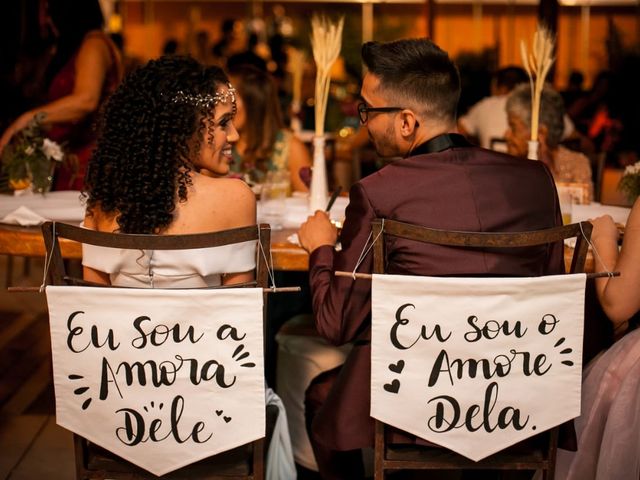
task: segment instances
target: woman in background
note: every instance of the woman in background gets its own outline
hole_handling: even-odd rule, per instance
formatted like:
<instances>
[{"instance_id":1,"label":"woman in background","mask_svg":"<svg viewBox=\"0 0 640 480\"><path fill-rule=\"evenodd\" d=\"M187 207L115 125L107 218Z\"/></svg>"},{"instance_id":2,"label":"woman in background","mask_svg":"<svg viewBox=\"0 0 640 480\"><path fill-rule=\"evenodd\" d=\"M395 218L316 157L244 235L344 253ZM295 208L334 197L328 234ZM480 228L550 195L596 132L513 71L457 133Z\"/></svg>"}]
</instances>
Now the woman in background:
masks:
<instances>
[{"instance_id":1,"label":"woman in background","mask_svg":"<svg viewBox=\"0 0 640 480\"><path fill-rule=\"evenodd\" d=\"M223 178L229 171L232 146L239 138L233 123L236 107L235 92L220 67L205 67L190 58L169 55L150 62L128 76L107 103L98 144L88 170L86 189L87 203L86 227L99 231L141 234L185 234L218 231L256 224L255 196L245 183L236 179L204 177L199 171L203 168ZM255 264L255 241L212 251L208 249L148 252L128 251L125 256L86 245L83 254L85 279L95 282L140 287L195 287L251 281Z\"/></svg>"},{"instance_id":2,"label":"woman in background","mask_svg":"<svg viewBox=\"0 0 640 480\"><path fill-rule=\"evenodd\" d=\"M619 271L620 277L605 277L596 279L596 290L603 309L613 324L618 337L624 335L621 339L586 366L583 376L581 416L574 420L578 437L578 449L576 453L558 450L558 467L556 477L561 479L636 480L640 477L640 327L628 332L629 320L640 311L640 199L636 199L626 224L622 248L618 253L619 231L611 217L607 215L591 220L594 226L591 238L594 248L597 271Z\"/></svg>"},{"instance_id":3,"label":"woman in background","mask_svg":"<svg viewBox=\"0 0 640 480\"><path fill-rule=\"evenodd\" d=\"M299 177L300 168L311 166L311 158L307 147L286 128L283 122L275 82L268 74L250 66L243 66L230 71L230 77L238 92L238 109L235 121L240 137L234 148L234 158L231 167L232 172L243 175L252 183L263 183L269 171L287 172L293 191L308 191L307 187Z\"/></svg>"},{"instance_id":4,"label":"woman in background","mask_svg":"<svg viewBox=\"0 0 640 480\"><path fill-rule=\"evenodd\" d=\"M539 144L538 159L548 165L556 182L571 182L587 184L589 188L589 202L593 196L592 170L588 159L584 154L570 150L560 145L565 127L564 116L565 112L562 98L560 94L546 85L541 93L538 135ZM531 90L529 84L521 84L512 91L507 100L506 107L509 128L505 134L508 153L518 157L526 158L528 154L528 141L531 137Z\"/></svg>"},{"instance_id":5,"label":"woman in background","mask_svg":"<svg viewBox=\"0 0 640 480\"><path fill-rule=\"evenodd\" d=\"M14 134L23 129L36 114L45 113L43 124L52 127L46 136L63 145L74 161L60 167L56 173L54 188L60 190L81 190L87 165L95 142L94 116L108 95L114 91L122 76L121 60L116 46L102 30L104 21L98 0L48 0L48 13L53 29L57 35L55 52L46 73L46 81L48 86L47 103L22 114L7 128L0 139L0 153Z\"/></svg>"},{"instance_id":6,"label":"woman in background","mask_svg":"<svg viewBox=\"0 0 640 480\"><path fill-rule=\"evenodd\" d=\"M605 215L590 221L594 224L591 240L598 253L596 257L596 271L620 271L620 277L605 277L596 279L596 288L600 302L605 312L614 325L615 330L619 332L627 329L629 320L636 312L640 311L640 199L636 199L625 226L624 242L618 251L619 231L611 216Z\"/></svg>"}]
</instances>

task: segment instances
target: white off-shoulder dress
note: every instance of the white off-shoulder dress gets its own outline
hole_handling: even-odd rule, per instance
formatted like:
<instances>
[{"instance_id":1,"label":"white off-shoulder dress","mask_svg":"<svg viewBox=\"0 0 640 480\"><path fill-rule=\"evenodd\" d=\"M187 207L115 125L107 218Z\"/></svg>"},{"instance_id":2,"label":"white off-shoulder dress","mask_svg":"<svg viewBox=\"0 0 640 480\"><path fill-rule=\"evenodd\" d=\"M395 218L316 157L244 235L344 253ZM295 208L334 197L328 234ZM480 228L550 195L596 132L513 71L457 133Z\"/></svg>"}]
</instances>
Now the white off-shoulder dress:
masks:
<instances>
[{"instance_id":1,"label":"white off-shoulder dress","mask_svg":"<svg viewBox=\"0 0 640 480\"><path fill-rule=\"evenodd\" d=\"M184 250L133 250L102 247L83 244L83 265L108 274L113 286L144 288L200 288L221 285L222 274L252 271L256 264L256 240L241 243L225 246Z\"/></svg>"}]
</instances>

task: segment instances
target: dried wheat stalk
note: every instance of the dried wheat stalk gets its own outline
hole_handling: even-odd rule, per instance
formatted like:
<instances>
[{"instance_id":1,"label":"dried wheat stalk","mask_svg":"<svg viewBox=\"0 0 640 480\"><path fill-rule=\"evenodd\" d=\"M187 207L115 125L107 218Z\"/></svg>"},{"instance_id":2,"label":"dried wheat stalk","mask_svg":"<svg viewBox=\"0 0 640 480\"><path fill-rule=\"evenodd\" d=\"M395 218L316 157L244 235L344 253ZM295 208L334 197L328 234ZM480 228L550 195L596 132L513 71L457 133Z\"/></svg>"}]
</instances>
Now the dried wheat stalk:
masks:
<instances>
[{"instance_id":1,"label":"dried wheat stalk","mask_svg":"<svg viewBox=\"0 0 640 480\"><path fill-rule=\"evenodd\" d=\"M534 35L532 51L529 55L524 39L520 44L523 63L529 77L532 97L531 118L531 141L537 141L538 135L540 100L546 77L555 59L553 55L555 40L550 31L542 25L538 25L538 28Z\"/></svg>"},{"instance_id":2,"label":"dried wheat stalk","mask_svg":"<svg viewBox=\"0 0 640 480\"><path fill-rule=\"evenodd\" d=\"M332 23L326 16L318 16L314 14L312 18L312 30L311 41L313 54L317 69L315 89L315 132L316 136L322 136L324 133L324 123L328 98L330 81L330 74L331 68L337 59L340 52L344 17L340 18L336 24Z\"/></svg>"}]
</instances>

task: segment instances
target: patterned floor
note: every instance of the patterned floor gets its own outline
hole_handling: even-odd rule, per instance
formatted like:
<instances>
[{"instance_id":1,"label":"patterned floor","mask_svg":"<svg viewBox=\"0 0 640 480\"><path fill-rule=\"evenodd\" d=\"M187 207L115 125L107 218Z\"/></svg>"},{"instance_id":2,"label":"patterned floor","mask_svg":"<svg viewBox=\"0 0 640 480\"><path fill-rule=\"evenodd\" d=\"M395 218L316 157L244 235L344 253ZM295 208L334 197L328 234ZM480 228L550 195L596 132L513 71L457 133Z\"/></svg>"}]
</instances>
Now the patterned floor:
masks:
<instances>
[{"instance_id":1,"label":"patterned floor","mask_svg":"<svg viewBox=\"0 0 640 480\"><path fill-rule=\"evenodd\" d=\"M63 480L74 478L72 437L70 433L55 424L54 408L54 396L51 374L51 358L48 325L44 295L33 293L7 293L7 285L20 286L37 285L41 282L42 262L32 260L26 266L23 259L14 259L12 263L5 257L0 257L0 479L22 480L41 479Z\"/></svg>"}]
</instances>

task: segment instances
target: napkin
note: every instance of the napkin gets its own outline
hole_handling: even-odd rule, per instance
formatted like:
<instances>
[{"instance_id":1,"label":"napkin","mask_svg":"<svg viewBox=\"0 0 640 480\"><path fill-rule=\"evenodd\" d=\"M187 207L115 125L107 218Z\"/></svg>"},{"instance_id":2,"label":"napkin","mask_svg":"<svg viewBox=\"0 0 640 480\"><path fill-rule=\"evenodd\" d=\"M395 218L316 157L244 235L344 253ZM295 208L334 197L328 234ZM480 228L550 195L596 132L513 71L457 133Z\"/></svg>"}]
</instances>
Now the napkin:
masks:
<instances>
[{"instance_id":1,"label":"napkin","mask_svg":"<svg viewBox=\"0 0 640 480\"><path fill-rule=\"evenodd\" d=\"M287 238L287 242L292 244L300 246L299 238L297 233L296 233L289 235Z\"/></svg>"},{"instance_id":2,"label":"napkin","mask_svg":"<svg viewBox=\"0 0 640 480\"><path fill-rule=\"evenodd\" d=\"M0 223L14 224L22 226L32 226L39 225L46 221L46 219L25 206L20 206L20 207L8 214L0 220Z\"/></svg>"}]
</instances>

